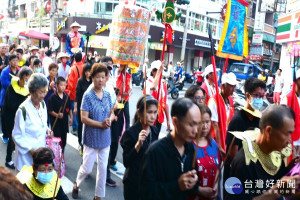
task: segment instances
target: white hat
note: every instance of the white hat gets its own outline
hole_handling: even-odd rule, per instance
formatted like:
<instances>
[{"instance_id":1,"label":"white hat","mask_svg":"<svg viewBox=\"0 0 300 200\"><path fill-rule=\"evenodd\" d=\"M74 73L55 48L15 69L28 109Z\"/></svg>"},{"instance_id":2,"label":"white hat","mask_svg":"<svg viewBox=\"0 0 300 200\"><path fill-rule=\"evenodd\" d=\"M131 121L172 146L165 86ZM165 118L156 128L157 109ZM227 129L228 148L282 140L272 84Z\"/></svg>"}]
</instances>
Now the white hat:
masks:
<instances>
[{"instance_id":1,"label":"white hat","mask_svg":"<svg viewBox=\"0 0 300 200\"><path fill-rule=\"evenodd\" d=\"M160 60L156 60L152 62L151 65L151 71L155 69L159 69L161 65L162 64Z\"/></svg>"},{"instance_id":2,"label":"white hat","mask_svg":"<svg viewBox=\"0 0 300 200\"><path fill-rule=\"evenodd\" d=\"M63 57L67 57L69 60L70 56L64 52L60 52L57 57L57 59L59 59Z\"/></svg>"},{"instance_id":3,"label":"white hat","mask_svg":"<svg viewBox=\"0 0 300 200\"><path fill-rule=\"evenodd\" d=\"M213 65L211 64L207 66L204 71L204 76L208 75L208 74L213 72Z\"/></svg>"},{"instance_id":4,"label":"white hat","mask_svg":"<svg viewBox=\"0 0 300 200\"><path fill-rule=\"evenodd\" d=\"M178 62L175 64L179 65L182 63Z\"/></svg>"},{"instance_id":5,"label":"white hat","mask_svg":"<svg viewBox=\"0 0 300 200\"><path fill-rule=\"evenodd\" d=\"M296 72L296 79L299 79L300 77L300 70L299 68Z\"/></svg>"},{"instance_id":6,"label":"white hat","mask_svg":"<svg viewBox=\"0 0 300 200\"><path fill-rule=\"evenodd\" d=\"M30 49L30 51L35 50L39 50L39 48L35 46L31 46Z\"/></svg>"},{"instance_id":7,"label":"white hat","mask_svg":"<svg viewBox=\"0 0 300 200\"><path fill-rule=\"evenodd\" d=\"M76 22L74 22L70 25L71 29L73 27L81 27L81 25L75 21Z\"/></svg>"},{"instance_id":8,"label":"white hat","mask_svg":"<svg viewBox=\"0 0 300 200\"><path fill-rule=\"evenodd\" d=\"M221 83L223 84L227 83L231 85L236 85L236 77L234 73L230 72L231 73L226 73L222 75L222 79Z\"/></svg>"}]
</instances>

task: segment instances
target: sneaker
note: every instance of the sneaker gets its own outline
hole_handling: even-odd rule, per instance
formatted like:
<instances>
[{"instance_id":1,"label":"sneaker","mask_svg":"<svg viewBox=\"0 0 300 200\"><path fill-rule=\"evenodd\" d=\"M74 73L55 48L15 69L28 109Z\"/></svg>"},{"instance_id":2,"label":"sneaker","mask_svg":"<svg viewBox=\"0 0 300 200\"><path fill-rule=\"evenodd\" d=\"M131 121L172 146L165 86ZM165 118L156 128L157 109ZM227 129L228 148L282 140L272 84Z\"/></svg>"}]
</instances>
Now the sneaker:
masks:
<instances>
[{"instance_id":1,"label":"sneaker","mask_svg":"<svg viewBox=\"0 0 300 200\"><path fill-rule=\"evenodd\" d=\"M110 178L109 177L106 181L106 183L107 185L112 187L116 187L116 185L117 185L115 181L114 181Z\"/></svg>"},{"instance_id":2,"label":"sneaker","mask_svg":"<svg viewBox=\"0 0 300 200\"><path fill-rule=\"evenodd\" d=\"M3 143L7 144L9 140L9 138L6 138L2 136L2 139Z\"/></svg>"},{"instance_id":3,"label":"sneaker","mask_svg":"<svg viewBox=\"0 0 300 200\"><path fill-rule=\"evenodd\" d=\"M13 161L9 161L11 162L6 162L5 165L6 167L11 169L15 169L15 167Z\"/></svg>"},{"instance_id":4,"label":"sneaker","mask_svg":"<svg viewBox=\"0 0 300 200\"><path fill-rule=\"evenodd\" d=\"M116 165L110 165L110 167L113 171L117 171L118 169Z\"/></svg>"},{"instance_id":5,"label":"sneaker","mask_svg":"<svg viewBox=\"0 0 300 200\"><path fill-rule=\"evenodd\" d=\"M77 130L73 130L70 132L74 135L77 135Z\"/></svg>"}]
</instances>

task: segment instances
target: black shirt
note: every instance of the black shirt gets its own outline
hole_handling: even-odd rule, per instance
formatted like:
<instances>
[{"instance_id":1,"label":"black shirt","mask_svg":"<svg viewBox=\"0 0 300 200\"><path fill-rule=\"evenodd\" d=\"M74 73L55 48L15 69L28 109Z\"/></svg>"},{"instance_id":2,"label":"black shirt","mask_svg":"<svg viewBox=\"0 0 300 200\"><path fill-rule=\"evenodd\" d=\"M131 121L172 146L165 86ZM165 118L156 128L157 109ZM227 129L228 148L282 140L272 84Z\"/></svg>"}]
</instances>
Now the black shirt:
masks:
<instances>
[{"instance_id":1,"label":"black shirt","mask_svg":"<svg viewBox=\"0 0 300 200\"><path fill-rule=\"evenodd\" d=\"M14 122L15 114L20 105L27 97L20 94L16 93L11 84L10 84L7 89L5 95L4 101L3 104L2 113L4 117L2 119L2 130L4 134L11 135L14 126Z\"/></svg>"},{"instance_id":2,"label":"black shirt","mask_svg":"<svg viewBox=\"0 0 300 200\"><path fill-rule=\"evenodd\" d=\"M150 132L146 140L143 144L138 153L137 150L136 152L135 146L138 140L139 134L143 128L140 122L138 122L128 129L125 132L121 140L121 145L123 149L123 162L126 169L123 180L124 185L125 184L129 184L127 185L133 189L130 191L136 191L136 195L134 196L138 196L138 173L140 169L142 161L142 158L144 154L152 142L156 141L158 138L159 133L156 127L155 126L151 126L150 128Z\"/></svg>"},{"instance_id":3,"label":"black shirt","mask_svg":"<svg viewBox=\"0 0 300 200\"><path fill-rule=\"evenodd\" d=\"M76 90L76 97L75 102L77 102L77 107L79 113L80 111L80 109L83 96L84 92L85 92L92 82L92 80L88 81L86 79L80 78L79 79L77 83Z\"/></svg>"},{"instance_id":4,"label":"black shirt","mask_svg":"<svg viewBox=\"0 0 300 200\"><path fill-rule=\"evenodd\" d=\"M65 108L63 112L63 117L62 119L58 118L55 126L53 130L55 138L56 137L61 137L62 142L64 148L66 144L66 137L69 130L68 121L68 116L71 108L70 103L70 98L68 98ZM50 97L48 100L48 104L47 106L48 112L55 111L53 112L58 113L61 107L61 113L67 98L67 96L64 92L63 95L63 99L58 96L57 92L54 92ZM56 117L49 115L51 127L53 126L55 121Z\"/></svg>"},{"instance_id":5,"label":"black shirt","mask_svg":"<svg viewBox=\"0 0 300 200\"><path fill-rule=\"evenodd\" d=\"M187 199L187 196L190 195L195 194L198 188L198 183L191 191L181 191L178 184L178 179L182 174L192 170L192 165L194 150L192 143L185 143L185 151L183 156L180 155L177 149L174 145L173 141L170 134L168 136L159 140L151 145L146 152L143 158L140 174L140 200L180 200ZM183 169L181 168L183 163Z\"/></svg>"},{"instance_id":6,"label":"black shirt","mask_svg":"<svg viewBox=\"0 0 300 200\"><path fill-rule=\"evenodd\" d=\"M255 128L259 128L259 123L260 119L256 117L253 117L253 120L251 121L244 110L239 110L241 111L236 112L229 124L228 129L228 131L241 131L252 130ZM226 140L226 147L227 151L233 138L233 136L231 133L227 133ZM236 138L234 142L234 145L238 145L239 146L239 150L242 146L242 141Z\"/></svg>"},{"instance_id":7,"label":"black shirt","mask_svg":"<svg viewBox=\"0 0 300 200\"><path fill-rule=\"evenodd\" d=\"M287 170L283 160L279 171L273 176L271 175L266 172L265 171L259 161L255 163L252 161L249 162L251 163L247 166L245 162L245 153L243 148L241 148L239 152L236 155L231 164L230 177L235 177L239 179L240 180L243 187L243 191L240 195L234 194L230 194L225 191L224 194L224 200L251 200L255 197L260 195L262 194L257 194L257 190L263 191L263 190L267 191L271 187L267 187L267 180L269 181L274 180L274 185L276 185L276 181L280 179L282 177L287 173ZM262 180L263 182L263 188L257 187L255 186L257 186L256 181L258 180ZM245 190L249 190L249 194L245 194ZM253 191L254 190L253 194L251 191ZM224 182L226 181L224 178ZM252 181L252 185L251 183L250 181Z\"/></svg>"}]
</instances>

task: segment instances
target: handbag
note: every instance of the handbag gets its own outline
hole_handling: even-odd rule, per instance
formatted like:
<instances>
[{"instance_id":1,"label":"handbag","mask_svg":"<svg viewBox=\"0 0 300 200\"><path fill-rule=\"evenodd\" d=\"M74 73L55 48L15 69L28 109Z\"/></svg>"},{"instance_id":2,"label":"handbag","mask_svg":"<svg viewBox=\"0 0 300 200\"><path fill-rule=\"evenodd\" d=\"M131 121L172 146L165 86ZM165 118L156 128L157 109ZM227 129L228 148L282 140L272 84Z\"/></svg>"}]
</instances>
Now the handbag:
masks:
<instances>
[{"instance_id":1,"label":"handbag","mask_svg":"<svg viewBox=\"0 0 300 200\"><path fill-rule=\"evenodd\" d=\"M53 152L55 157L53 161L54 165L54 168L57 173L60 179L61 178L64 176L64 175L66 171L65 160L64 155L62 152L62 146L61 148L62 142L60 137L54 137L52 138L47 138L46 141L46 146L48 146ZM60 171L59 172L60 160L62 156L62 159Z\"/></svg>"}]
</instances>

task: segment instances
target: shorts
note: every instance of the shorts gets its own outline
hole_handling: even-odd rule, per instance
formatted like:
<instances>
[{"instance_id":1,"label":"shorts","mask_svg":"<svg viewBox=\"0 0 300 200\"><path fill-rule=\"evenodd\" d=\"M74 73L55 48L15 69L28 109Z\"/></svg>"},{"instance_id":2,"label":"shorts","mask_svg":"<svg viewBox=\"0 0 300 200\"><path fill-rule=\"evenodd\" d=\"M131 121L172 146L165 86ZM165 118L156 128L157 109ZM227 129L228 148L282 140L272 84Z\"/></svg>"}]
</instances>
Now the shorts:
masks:
<instances>
[{"instance_id":1,"label":"shorts","mask_svg":"<svg viewBox=\"0 0 300 200\"><path fill-rule=\"evenodd\" d=\"M280 103L280 98L281 92L274 92L274 94L273 99L274 103Z\"/></svg>"}]
</instances>

